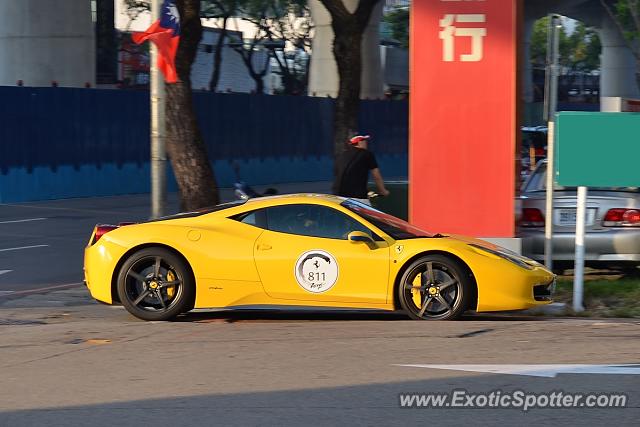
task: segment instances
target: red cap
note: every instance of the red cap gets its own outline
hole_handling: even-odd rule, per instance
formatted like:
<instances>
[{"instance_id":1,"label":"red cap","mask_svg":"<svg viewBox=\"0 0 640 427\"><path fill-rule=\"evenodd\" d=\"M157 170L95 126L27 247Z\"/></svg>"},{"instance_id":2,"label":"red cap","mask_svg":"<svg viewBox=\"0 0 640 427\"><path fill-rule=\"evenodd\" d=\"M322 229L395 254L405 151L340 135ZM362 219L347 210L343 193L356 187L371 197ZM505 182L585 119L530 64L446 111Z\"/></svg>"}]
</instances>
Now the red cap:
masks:
<instances>
[{"instance_id":1,"label":"red cap","mask_svg":"<svg viewBox=\"0 0 640 427\"><path fill-rule=\"evenodd\" d=\"M365 141L371 138L370 137L369 135L358 135L353 137L352 137L349 142L353 145L356 145L362 141Z\"/></svg>"}]
</instances>

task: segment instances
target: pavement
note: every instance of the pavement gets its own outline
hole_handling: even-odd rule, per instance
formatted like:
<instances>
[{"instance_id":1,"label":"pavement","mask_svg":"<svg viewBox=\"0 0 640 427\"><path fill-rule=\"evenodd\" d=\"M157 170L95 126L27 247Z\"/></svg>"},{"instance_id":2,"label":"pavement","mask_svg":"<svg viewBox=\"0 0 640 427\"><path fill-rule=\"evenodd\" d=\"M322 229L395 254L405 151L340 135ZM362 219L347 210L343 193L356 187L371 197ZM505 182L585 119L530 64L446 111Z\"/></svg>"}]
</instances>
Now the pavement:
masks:
<instances>
[{"instance_id":1,"label":"pavement","mask_svg":"<svg viewBox=\"0 0 640 427\"><path fill-rule=\"evenodd\" d=\"M0 277L0 426L90 426L260 425L297 426L438 424L443 426L482 425L588 426L597 424L638 425L640 409L640 320L553 318L517 314L495 315L469 315L456 322L410 322L402 313L301 310L273 311L210 311L189 313L172 322L144 322L130 316L121 306L108 306L95 302L81 283L82 250L95 223L143 219L148 215L148 196L127 196L115 198L80 199L0 206L0 249L22 248L0 252ZM403 408L400 404L400 393L451 393L458 389L473 393L569 393L590 394L623 393L628 400L623 408L511 408L481 407ZM178 209L174 195L171 209Z\"/></svg>"},{"instance_id":2,"label":"pavement","mask_svg":"<svg viewBox=\"0 0 640 427\"><path fill-rule=\"evenodd\" d=\"M407 320L402 313L339 311L217 311L190 313L173 322L143 322L132 317L121 307L95 303L83 286L0 301L0 426L91 426L256 425L407 425L425 423L441 425L594 425L615 421L615 425L636 425L640 415L640 376L560 372L555 378L397 366L424 364L489 364L502 366L536 364L638 364L640 357L640 321L589 319L553 319L517 316L469 316L458 322L419 322ZM626 408L514 409L482 408L400 408L399 393L451 392L462 389L473 393L522 390L531 393L626 393L628 400Z\"/></svg>"}]
</instances>

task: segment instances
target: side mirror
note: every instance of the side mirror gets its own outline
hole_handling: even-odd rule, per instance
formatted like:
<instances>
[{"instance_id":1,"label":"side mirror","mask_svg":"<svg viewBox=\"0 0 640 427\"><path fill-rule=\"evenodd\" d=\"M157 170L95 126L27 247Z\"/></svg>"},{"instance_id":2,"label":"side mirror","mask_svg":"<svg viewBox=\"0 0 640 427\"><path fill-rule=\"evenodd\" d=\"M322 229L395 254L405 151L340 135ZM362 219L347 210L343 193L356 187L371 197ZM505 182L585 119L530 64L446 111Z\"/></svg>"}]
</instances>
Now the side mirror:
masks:
<instances>
[{"instance_id":1,"label":"side mirror","mask_svg":"<svg viewBox=\"0 0 640 427\"><path fill-rule=\"evenodd\" d=\"M357 243L361 243L359 242L365 243L369 245L373 245L375 243L374 242L371 236L361 231L353 231L349 233L347 237L350 242Z\"/></svg>"}]
</instances>

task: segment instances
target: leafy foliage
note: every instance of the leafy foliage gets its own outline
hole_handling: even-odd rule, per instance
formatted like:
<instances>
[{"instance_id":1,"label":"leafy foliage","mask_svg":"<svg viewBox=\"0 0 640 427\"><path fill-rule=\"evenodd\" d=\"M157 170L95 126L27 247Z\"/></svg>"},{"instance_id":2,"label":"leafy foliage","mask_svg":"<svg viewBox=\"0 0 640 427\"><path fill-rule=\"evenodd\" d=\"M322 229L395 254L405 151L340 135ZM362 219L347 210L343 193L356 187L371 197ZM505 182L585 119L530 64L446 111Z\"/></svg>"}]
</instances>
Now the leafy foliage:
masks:
<instances>
[{"instance_id":1,"label":"leafy foliage","mask_svg":"<svg viewBox=\"0 0 640 427\"><path fill-rule=\"evenodd\" d=\"M408 8L396 8L383 16L383 20L390 28L391 32L391 36L394 40L398 41L403 48L409 48L409 23L410 13Z\"/></svg>"},{"instance_id":2,"label":"leafy foliage","mask_svg":"<svg viewBox=\"0 0 640 427\"><path fill-rule=\"evenodd\" d=\"M299 94L305 90L307 81L312 25L307 0L201 0L200 17L206 19L213 19L215 27L221 30L214 52L214 67L210 84L210 90L215 90L219 79L222 57L222 48L228 38L230 46L241 56L249 74L256 83L255 92L260 93L264 91L263 80L268 70L269 62L273 58L278 65L277 73L281 75L285 94ZM257 29L254 34L244 35L244 39L230 34L227 30L234 30L228 26L235 16L253 23ZM130 21L134 20L142 13L150 9L150 0L124 0ZM262 49L269 53L260 61L256 60L256 53Z\"/></svg>"},{"instance_id":3,"label":"leafy foliage","mask_svg":"<svg viewBox=\"0 0 640 427\"><path fill-rule=\"evenodd\" d=\"M600 0L600 3L606 12L613 21L624 38L628 47L634 56L637 62L636 79L640 85L640 0Z\"/></svg>"},{"instance_id":4,"label":"leafy foliage","mask_svg":"<svg viewBox=\"0 0 640 427\"><path fill-rule=\"evenodd\" d=\"M597 33L593 28L587 27L582 23L578 21L572 33L568 34L565 24L560 30L560 64L565 68L572 71L590 72L598 69L600 65L600 61L601 43ZM549 18L545 17L535 22L531 42L531 55L530 59L534 66L539 67L544 67L546 62L548 30L549 26Z\"/></svg>"}]
</instances>

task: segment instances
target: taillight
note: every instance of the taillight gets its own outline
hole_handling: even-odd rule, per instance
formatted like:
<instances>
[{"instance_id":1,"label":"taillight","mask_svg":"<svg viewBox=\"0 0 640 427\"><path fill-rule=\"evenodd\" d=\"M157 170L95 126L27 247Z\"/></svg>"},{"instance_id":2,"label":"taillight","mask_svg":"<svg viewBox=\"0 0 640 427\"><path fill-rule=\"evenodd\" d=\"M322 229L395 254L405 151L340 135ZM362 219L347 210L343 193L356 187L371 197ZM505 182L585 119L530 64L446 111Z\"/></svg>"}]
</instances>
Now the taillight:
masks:
<instances>
[{"instance_id":1,"label":"taillight","mask_svg":"<svg viewBox=\"0 0 640 427\"><path fill-rule=\"evenodd\" d=\"M103 235L113 230L123 226L138 224L135 222L121 222L117 225L103 224L97 224L94 229L93 238L90 244L92 245L96 243Z\"/></svg>"},{"instance_id":2,"label":"taillight","mask_svg":"<svg viewBox=\"0 0 640 427\"><path fill-rule=\"evenodd\" d=\"M95 228L94 237L92 243L93 244L94 244L105 234L113 230L118 228L118 226L112 225L102 224L98 224Z\"/></svg>"},{"instance_id":3,"label":"taillight","mask_svg":"<svg viewBox=\"0 0 640 427\"><path fill-rule=\"evenodd\" d=\"M615 208L609 210L606 214L603 220L603 226L609 227L626 226L640 226L640 210L636 209Z\"/></svg>"},{"instance_id":4,"label":"taillight","mask_svg":"<svg viewBox=\"0 0 640 427\"><path fill-rule=\"evenodd\" d=\"M545 221L544 217L542 213L539 209L535 208L523 208L522 213L521 227L541 227L545 225Z\"/></svg>"}]
</instances>

